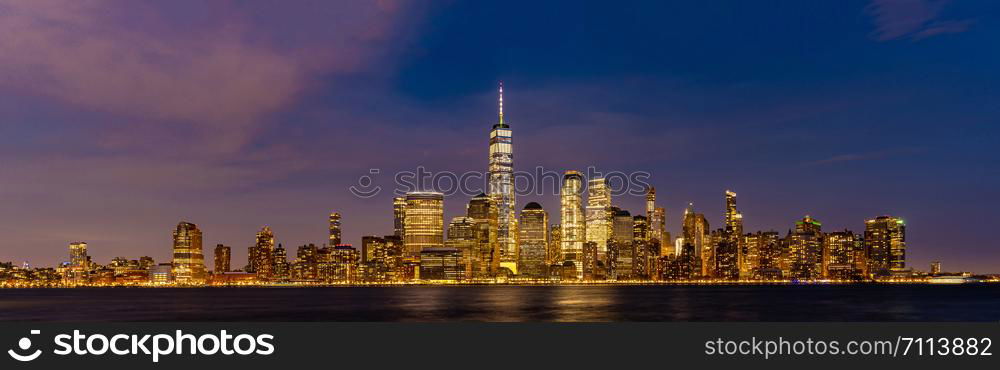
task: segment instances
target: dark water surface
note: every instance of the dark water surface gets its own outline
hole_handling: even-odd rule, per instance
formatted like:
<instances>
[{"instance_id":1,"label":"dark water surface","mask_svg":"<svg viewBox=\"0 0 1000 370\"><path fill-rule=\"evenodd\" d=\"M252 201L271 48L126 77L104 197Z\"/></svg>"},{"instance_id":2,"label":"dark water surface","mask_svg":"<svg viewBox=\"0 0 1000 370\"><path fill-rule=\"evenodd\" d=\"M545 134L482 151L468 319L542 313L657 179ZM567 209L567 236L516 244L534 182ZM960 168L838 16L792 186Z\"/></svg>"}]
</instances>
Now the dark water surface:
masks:
<instances>
[{"instance_id":1,"label":"dark water surface","mask_svg":"<svg viewBox=\"0 0 1000 370\"><path fill-rule=\"evenodd\" d=\"M0 289L0 320L85 321L484 321L1000 321L1000 284L949 286L922 285L706 286L422 286L400 287L263 288L154 288Z\"/></svg>"}]
</instances>

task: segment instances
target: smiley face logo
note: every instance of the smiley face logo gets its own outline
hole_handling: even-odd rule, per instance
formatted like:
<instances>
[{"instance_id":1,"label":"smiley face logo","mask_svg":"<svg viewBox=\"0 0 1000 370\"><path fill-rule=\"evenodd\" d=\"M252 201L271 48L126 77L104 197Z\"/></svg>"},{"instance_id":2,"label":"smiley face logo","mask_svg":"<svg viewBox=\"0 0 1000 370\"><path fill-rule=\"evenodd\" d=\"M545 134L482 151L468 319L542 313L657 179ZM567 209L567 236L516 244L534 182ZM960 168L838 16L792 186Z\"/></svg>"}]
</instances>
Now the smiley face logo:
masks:
<instances>
[{"instance_id":1,"label":"smiley face logo","mask_svg":"<svg viewBox=\"0 0 1000 370\"><path fill-rule=\"evenodd\" d=\"M14 359L18 361L26 362L31 361L37 358L41 355L42 351L41 350L37 350L27 355L22 355L17 352L13 349L8 350L8 354ZM27 351L31 348L32 342L28 337L22 337L18 342L18 347L23 351ZM31 330L30 333L32 335L36 335L40 334L40 330Z\"/></svg>"}]
</instances>

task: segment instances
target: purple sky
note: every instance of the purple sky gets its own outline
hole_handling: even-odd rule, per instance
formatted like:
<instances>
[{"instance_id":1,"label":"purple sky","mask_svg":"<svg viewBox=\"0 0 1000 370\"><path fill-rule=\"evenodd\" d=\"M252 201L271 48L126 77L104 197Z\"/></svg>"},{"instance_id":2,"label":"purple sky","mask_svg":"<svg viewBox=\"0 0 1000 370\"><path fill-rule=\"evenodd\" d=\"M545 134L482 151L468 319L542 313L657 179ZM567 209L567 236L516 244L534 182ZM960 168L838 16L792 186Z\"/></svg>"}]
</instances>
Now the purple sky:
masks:
<instances>
[{"instance_id":1,"label":"purple sky","mask_svg":"<svg viewBox=\"0 0 1000 370\"><path fill-rule=\"evenodd\" d=\"M0 259L49 267L67 259L69 241L86 241L96 262L146 255L168 262L173 228L181 220L197 223L204 233L206 254L218 242L234 247L234 265L242 266L257 229L269 224L286 248L325 241L327 213L341 211L346 242L359 245L361 235L392 233L391 193L360 200L347 191L370 167L382 170L376 184L391 188L392 173L423 166L433 171L485 170L489 127L495 119L495 83L505 79L505 114L514 131L515 169L585 170L651 171L673 235L679 231L680 212L689 200L717 227L721 223L724 189L737 191L747 230L786 230L807 213L822 221L826 230L850 229L861 233L864 219L887 213L907 219L910 265L925 271L930 260L942 260L946 270L1000 271L1000 251L992 233L998 184L998 52L992 46L999 35L995 3L903 0L700 4L660 2L611 6L600 2L400 1L0 1L0 231L6 236ZM557 196L519 197L517 207L536 200L558 221ZM446 219L462 214L467 196L446 199ZM642 198L618 197L614 203L641 214Z\"/></svg>"}]
</instances>

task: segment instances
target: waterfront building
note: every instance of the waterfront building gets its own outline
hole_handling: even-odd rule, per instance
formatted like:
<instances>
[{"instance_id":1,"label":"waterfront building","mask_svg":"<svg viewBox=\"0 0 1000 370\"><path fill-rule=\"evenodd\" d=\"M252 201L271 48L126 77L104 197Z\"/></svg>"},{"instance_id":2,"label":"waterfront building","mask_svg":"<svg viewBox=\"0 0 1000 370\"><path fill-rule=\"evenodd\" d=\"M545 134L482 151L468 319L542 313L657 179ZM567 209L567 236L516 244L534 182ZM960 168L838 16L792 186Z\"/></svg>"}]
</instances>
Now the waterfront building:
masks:
<instances>
[{"instance_id":1,"label":"waterfront building","mask_svg":"<svg viewBox=\"0 0 1000 370\"><path fill-rule=\"evenodd\" d=\"M549 221L548 214L539 203L529 202L521 212L519 223L519 240L518 267L519 275L529 277L540 278L545 276L546 260L546 253L548 242L548 229Z\"/></svg>"},{"instance_id":2,"label":"waterfront building","mask_svg":"<svg viewBox=\"0 0 1000 370\"><path fill-rule=\"evenodd\" d=\"M404 235L405 222L404 220L405 216L406 198L404 197L394 197L393 202L394 231L394 235L403 239Z\"/></svg>"},{"instance_id":3,"label":"waterfront building","mask_svg":"<svg viewBox=\"0 0 1000 370\"><path fill-rule=\"evenodd\" d=\"M595 243L597 247L598 259L603 260L606 258L608 241L611 233L611 193L606 183L604 178L598 177L589 180L587 189L588 193L587 205L585 209L585 241Z\"/></svg>"},{"instance_id":4,"label":"waterfront building","mask_svg":"<svg viewBox=\"0 0 1000 370\"><path fill-rule=\"evenodd\" d=\"M499 123L494 124L490 132L489 149L489 195L495 202L497 208L498 222L497 237L500 248L500 266L509 269L513 273L517 274L517 221L515 215L515 198L513 172L513 159L512 132L510 126L504 121L503 110L503 85L501 80L499 87Z\"/></svg>"},{"instance_id":5,"label":"waterfront building","mask_svg":"<svg viewBox=\"0 0 1000 370\"><path fill-rule=\"evenodd\" d=\"M906 246L905 225L902 219L889 216L880 216L873 219L866 220L865 227L864 242L869 258L869 273L878 276L888 276L893 272L900 272L905 270L905 252Z\"/></svg>"},{"instance_id":6,"label":"waterfront building","mask_svg":"<svg viewBox=\"0 0 1000 370\"><path fill-rule=\"evenodd\" d=\"M272 279L279 281L287 281L290 277L290 265L287 259L287 252L280 243L275 248L273 254L273 258Z\"/></svg>"},{"instance_id":7,"label":"waterfront building","mask_svg":"<svg viewBox=\"0 0 1000 370\"><path fill-rule=\"evenodd\" d=\"M634 222L631 214L627 211L616 207L612 207L612 232L609 241L609 252L607 260L610 264L609 267L614 270L610 272L609 277L613 279L624 280L630 279L634 277L634 262L635 254L634 231Z\"/></svg>"},{"instance_id":8,"label":"waterfront building","mask_svg":"<svg viewBox=\"0 0 1000 370\"><path fill-rule=\"evenodd\" d=\"M291 272L291 279L295 281L308 282L312 282L318 280L318 272L319 256L320 252L316 245L312 244L304 245L298 247L296 253L296 258L292 265Z\"/></svg>"},{"instance_id":9,"label":"waterfront building","mask_svg":"<svg viewBox=\"0 0 1000 370\"><path fill-rule=\"evenodd\" d=\"M822 277L823 265L822 257L823 245L823 235L821 229L821 223L815 219L807 215L800 221L796 222L795 230L787 237L790 279L818 279Z\"/></svg>"},{"instance_id":10,"label":"waterfront building","mask_svg":"<svg viewBox=\"0 0 1000 370\"><path fill-rule=\"evenodd\" d=\"M751 270L750 279L758 280L779 279L782 277L781 267L782 253L782 244L780 234L776 231L769 231L765 232L759 231L758 232L745 235L745 244L748 251L748 259L751 266Z\"/></svg>"},{"instance_id":11,"label":"waterfront building","mask_svg":"<svg viewBox=\"0 0 1000 370\"><path fill-rule=\"evenodd\" d=\"M930 271L930 275L934 276L938 275L942 273L941 266L941 262L937 261L935 261L931 263Z\"/></svg>"},{"instance_id":12,"label":"waterfront building","mask_svg":"<svg viewBox=\"0 0 1000 370\"><path fill-rule=\"evenodd\" d=\"M71 242L69 246L70 261L67 270L67 280L72 284L85 284L89 281L90 259L87 253L87 242Z\"/></svg>"},{"instance_id":13,"label":"waterfront building","mask_svg":"<svg viewBox=\"0 0 1000 370\"><path fill-rule=\"evenodd\" d=\"M670 254L673 247L670 235L666 230L666 217L664 207L656 207L656 191L655 187L649 187L646 196L646 215L649 225L649 240L655 245L658 256L665 256Z\"/></svg>"},{"instance_id":14,"label":"waterfront building","mask_svg":"<svg viewBox=\"0 0 1000 370\"><path fill-rule=\"evenodd\" d=\"M689 206L685 210L683 217L682 231L684 243L694 246L694 256L700 261L700 265L695 272L699 276L709 276L714 265L713 256L712 254L714 247L710 241L710 230L708 221L703 214L695 213L693 209L693 204L689 203Z\"/></svg>"},{"instance_id":15,"label":"waterfront building","mask_svg":"<svg viewBox=\"0 0 1000 370\"><path fill-rule=\"evenodd\" d=\"M329 216L329 245L333 246L336 245L341 244L342 239L341 234L341 217L340 213L332 212Z\"/></svg>"},{"instance_id":16,"label":"waterfront building","mask_svg":"<svg viewBox=\"0 0 1000 370\"><path fill-rule=\"evenodd\" d=\"M214 273L218 274L219 273L229 272L231 269L231 248L222 244L217 244L214 250Z\"/></svg>"},{"instance_id":17,"label":"waterfront building","mask_svg":"<svg viewBox=\"0 0 1000 370\"><path fill-rule=\"evenodd\" d=\"M476 255L478 251L476 220L470 217L464 216L454 217L450 223L447 232L448 237L445 244L446 247L460 250L462 258L460 262L463 266L463 269L466 274L465 278L471 278L476 267Z\"/></svg>"},{"instance_id":18,"label":"waterfront building","mask_svg":"<svg viewBox=\"0 0 1000 370\"><path fill-rule=\"evenodd\" d=\"M436 192L408 192L406 196L406 200L404 234L405 256L414 261L419 261L421 250L428 248L439 248L444 247L444 220L443 216L444 198L442 193Z\"/></svg>"},{"instance_id":19,"label":"waterfront building","mask_svg":"<svg viewBox=\"0 0 1000 370\"><path fill-rule=\"evenodd\" d=\"M474 219L475 226L476 251L470 258L472 265L471 274L477 278L486 278L493 277L500 268L500 247L498 239L498 212L495 201L486 194L482 193L471 199L467 207L467 217Z\"/></svg>"},{"instance_id":20,"label":"waterfront building","mask_svg":"<svg viewBox=\"0 0 1000 370\"><path fill-rule=\"evenodd\" d=\"M436 247L423 249L420 256L420 271L419 275L421 280L452 281L458 281L463 279L465 275L464 266L461 262L461 251L455 248Z\"/></svg>"},{"instance_id":21,"label":"waterfront building","mask_svg":"<svg viewBox=\"0 0 1000 370\"><path fill-rule=\"evenodd\" d=\"M737 209L736 203L737 193L726 189L725 194L726 205L724 237L726 244L727 242L726 250L732 252L733 256L726 256L735 258L735 265L737 272L738 278L748 279L751 274L752 267L747 257L748 252L744 243L743 234L743 215ZM721 265L716 261L717 266L730 266L726 263Z\"/></svg>"},{"instance_id":22,"label":"waterfront building","mask_svg":"<svg viewBox=\"0 0 1000 370\"><path fill-rule=\"evenodd\" d=\"M824 278L837 280L853 280L862 278L864 271L856 269L863 263L858 263L857 259L864 257L863 250L859 250L858 245L855 239L856 234L849 230L826 233L823 239L823 274Z\"/></svg>"},{"instance_id":23,"label":"waterfront building","mask_svg":"<svg viewBox=\"0 0 1000 370\"><path fill-rule=\"evenodd\" d=\"M172 282L172 273L173 265L170 263L162 263L151 267L149 271L149 279L151 283L160 284L166 284Z\"/></svg>"},{"instance_id":24,"label":"waterfront building","mask_svg":"<svg viewBox=\"0 0 1000 370\"><path fill-rule=\"evenodd\" d=\"M561 224L554 223L550 225L549 241L546 254L546 265L560 264L563 259L561 255L561 249L562 237Z\"/></svg>"},{"instance_id":25,"label":"waterfront building","mask_svg":"<svg viewBox=\"0 0 1000 370\"><path fill-rule=\"evenodd\" d=\"M581 195L583 188L583 177L579 172L571 170L565 172L560 193L561 205L561 246L560 251L564 262L570 262L569 266L564 263L564 268L572 265L575 269L575 279L581 279L583 274L582 254L586 233L585 214Z\"/></svg>"},{"instance_id":26,"label":"waterfront building","mask_svg":"<svg viewBox=\"0 0 1000 370\"><path fill-rule=\"evenodd\" d=\"M274 250L276 246L276 238L271 228L267 226L263 226L261 230L255 235L255 244L248 250L248 265L247 272L256 273L258 278L264 280L270 279L273 275L274 269Z\"/></svg>"},{"instance_id":27,"label":"waterfront building","mask_svg":"<svg viewBox=\"0 0 1000 370\"><path fill-rule=\"evenodd\" d=\"M319 277L322 281L338 283L356 283L360 281L360 252L352 246L348 244L342 244L327 249L325 254L329 257L323 258L321 253L321 263L319 263Z\"/></svg>"},{"instance_id":28,"label":"waterfront building","mask_svg":"<svg viewBox=\"0 0 1000 370\"><path fill-rule=\"evenodd\" d=\"M172 264L172 269L171 273L174 280L180 283L189 283L196 284L205 282L205 270L202 243L202 233L195 224L181 221L177 226L173 233Z\"/></svg>"}]
</instances>

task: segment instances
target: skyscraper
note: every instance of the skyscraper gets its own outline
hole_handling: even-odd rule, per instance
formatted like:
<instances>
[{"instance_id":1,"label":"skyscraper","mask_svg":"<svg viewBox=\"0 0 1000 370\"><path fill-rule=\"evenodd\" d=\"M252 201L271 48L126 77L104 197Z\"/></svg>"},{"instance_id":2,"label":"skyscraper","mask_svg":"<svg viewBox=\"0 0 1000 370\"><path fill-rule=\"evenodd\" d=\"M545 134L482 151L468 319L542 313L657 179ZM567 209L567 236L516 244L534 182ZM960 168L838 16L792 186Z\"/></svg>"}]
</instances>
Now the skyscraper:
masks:
<instances>
[{"instance_id":1,"label":"skyscraper","mask_svg":"<svg viewBox=\"0 0 1000 370\"><path fill-rule=\"evenodd\" d=\"M890 216L881 216L866 221L864 239L865 247L869 256L869 273L878 276L887 276L894 271L903 271L905 267L905 251L906 247L905 236L905 225L904 220Z\"/></svg>"},{"instance_id":2,"label":"skyscraper","mask_svg":"<svg viewBox=\"0 0 1000 370\"><path fill-rule=\"evenodd\" d=\"M592 242L596 244L598 260L604 260L607 253L608 245L608 241L611 231L611 216L610 211L611 205L611 195L604 178L591 178L588 183L588 196L586 209L586 242Z\"/></svg>"},{"instance_id":3,"label":"skyscraper","mask_svg":"<svg viewBox=\"0 0 1000 370\"><path fill-rule=\"evenodd\" d=\"M453 217L449 224L447 232L447 239L445 243L446 247L455 249L461 251L461 259L460 263L464 266L465 278L471 278L474 274L474 268L477 268L478 241L477 239L476 220L470 217L465 216Z\"/></svg>"},{"instance_id":4,"label":"skyscraper","mask_svg":"<svg viewBox=\"0 0 1000 370\"><path fill-rule=\"evenodd\" d=\"M499 87L499 122L494 124L490 133L489 150L489 195L496 203L498 218L498 242L500 246L500 264L516 274L517 250L516 238L517 232L517 222L515 216L515 200L513 176L512 132L509 125L504 122L503 111L503 85L501 80Z\"/></svg>"},{"instance_id":5,"label":"skyscraper","mask_svg":"<svg viewBox=\"0 0 1000 370\"><path fill-rule=\"evenodd\" d=\"M394 197L393 204L394 228L394 235L401 238L404 236L404 227L405 223L404 221L405 215L406 197Z\"/></svg>"},{"instance_id":6,"label":"skyscraper","mask_svg":"<svg viewBox=\"0 0 1000 370\"><path fill-rule=\"evenodd\" d=\"M341 244L341 215L336 212L332 212L329 216L329 244L327 245L333 246Z\"/></svg>"},{"instance_id":7,"label":"skyscraper","mask_svg":"<svg viewBox=\"0 0 1000 370\"><path fill-rule=\"evenodd\" d=\"M90 268L89 267L89 258L87 254L87 242L73 242L69 244L69 251L70 255L69 268L67 273L67 277L70 282L74 284L82 284L87 282Z\"/></svg>"},{"instance_id":8,"label":"skyscraper","mask_svg":"<svg viewBox=\"0 0 1000 370\"><path fill-rule=\"evenodd\" d=\"M406 196L406 208L404 231L405 256L413 261L419 260L421 249L444 247L444 226L443 209L444 198L442 193L436 192L408 192Z\"/></svg>"},{"instance_id":9,"label":"skyscraper","mask_svg":"<svg viewBox=\"0 0 1000 370\"><path fill-rule=\"evenodd\" d=\"M565 172L560 194L561 202L561 221L562 243L561 252L565 262L570 262L574 264L576 271L575 275L578 280L583 276L582 254L586 231L585 216L581 194L583 185L583 177L579 172L571 170Z\"/></svg>"},{"instance_id":10,"label":"skyscraper","mask_svg":"<svg viewBox=\"0 0 1000 370\"><path fill-rule=\"evenodd\" d=\"M222 244L217 244L214 251L214 273L218 274L220 273L229 272L231 269L231 248Z\"/></svg>"},{"instance_id":11,"label":"skyscraper","mask_svg":"<svg viewBox=\"0 0 1000 370\"><path fill-rule=\"evenodd\" d=\"M180 283L204 283L205 271L202 243L202 233L195 224L181 221L177 226L173 233L173 251L172 268L171 273L176 281Z\"/></svg>"},{"instance_id":12,"label":"skyscraper","mask_svg":"<svg viewBox=\"0 0 1000 370\"><path fill-rule=\"evenodd\" d=\"M726 248L729 255L734 261L726 261L725 267L736 267L737 278L749 278L751 274L751 267L747 258L746 244L744 243L743 232L743 215L737 210L736 203L737 194L727 189L725 192L726 205L725 220L725 226L723 239L727 243ZM732 262L731 266L728 262Z\"/></svg>"},{"instance_id":13,"label":"skyscraper","mask_svg":"<svg viewBox=\"0 0 1000 370\"><path fill-rule=\"evenodd\" d=\"M858 270L857 267L861 265L857 260L864 257L864 253L858 253L856 239L855 241L856 234L849 230L843 230L845 231L825 233L823 240L823 274L824 278L841 280L848 280L857 279L862 277L863 270Z\"/></svg>"},{"instance_id":14,"label":"skyscraper","mask_svg":"<svg viewBox=\"0 0 1000 370\"><path fill-rule=\"evenodd\" d=\"M672 246L669 234L666 230L666 217L664 207L656 207L656 192L655 187L649 187L646 196L646 215L649 225L649 238L654 243L654 247L658 250L660 256L666 256L670 253Z\"/></svg>"},{"instance_id":15,"label":"skyscraper","mask_svg":"<svg viewBox=\"0 0 1000 370\"><path fill-rule=\"evenodd\" d=\"M520 215L519 229L520 235L519 240L518 269L520 275L540 278L544 276L546 268L546 252L548 241L548 214L539 203L531 202L525 206Z\"/></svg>"},{"instance_id":16,"label":"skyscraper","mask_svg":"<svg viewBox=\"0 0 1000 370\"><path fill-rule=\"evenodd\" d=\"M561 224L550 224L549 243L547 251L547 258L546 263L547 265L560 264L563 260L561 253L561 243L562 239Z\"/></svg>"},{"instance_id":17,"label":"skyscraper","mask_svg":"<svg viewBox=\"0 0 1000 370\"><path fill-rule=\"evenodd\" d=\"M276 246L276 239L272 230L267 226L263 226L261 230L256 235L255 240L255 244L250 250L248 255L249 265L249 272L255 272L260 279L268 279L272 277L274 270L274 250Z\"/></svg>"},{"instance_id":18,"label":"skyscraper","mask_svg":"<svg viewBox=\"0 0 1000 370\"><path fill-rule=\"evenodd\" d=\"M823 263L822 259L823 241L823 235L821 229L821 223L808 215L796 223L795 231L789 235L787 240L788 248L790 277L797 279L817 279L822 277L822 271Z\"/></svg>"},{"instance_id":19,"label":"skyscraper","mask_svg":"<svg viewBox=\"0 0 1000 370\"><path fill-rule=\"evenodd\" d=\"M684 244L693 246L694 255L700 263L700 268L693 272L701 277L708 277L714 265L713 254L713 246L709 239L710 230L709 224L703 214L695 213L693 209L693 204L690 204L685 210L682 229Z\"/></svg>"},{"instance_id":20,"label":"skyscraper","mask_svg":"<svg viewBox=\"0 0 1000 370\"><path fill-rule=\"evenodd\" d=\"M467 207L467 216L473 219L476 223L475 228L477 249L472 258L473 269L472 273L473 277L485 278L492 277L500 267L499 253L500 249L497 236L498 230L498 218L496 205L493 199L482 193L471 199Z\"/></svg>"}]
</instances>

